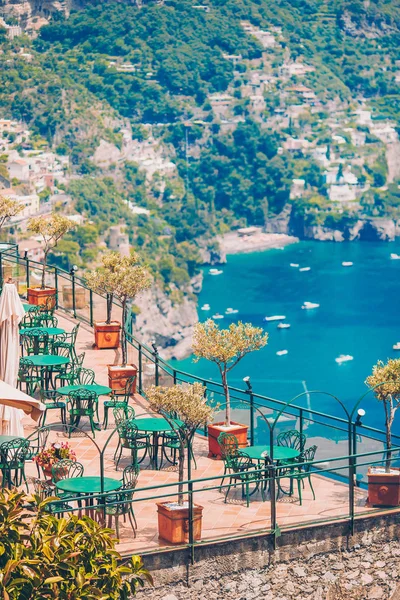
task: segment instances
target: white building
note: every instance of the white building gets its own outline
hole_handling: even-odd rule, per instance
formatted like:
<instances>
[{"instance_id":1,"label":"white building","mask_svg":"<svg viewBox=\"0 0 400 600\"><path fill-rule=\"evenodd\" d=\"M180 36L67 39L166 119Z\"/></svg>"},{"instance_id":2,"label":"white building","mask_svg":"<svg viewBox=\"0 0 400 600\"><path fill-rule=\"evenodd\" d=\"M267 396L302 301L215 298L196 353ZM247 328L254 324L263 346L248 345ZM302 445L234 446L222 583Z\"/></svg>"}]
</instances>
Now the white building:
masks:
<instances>
[{"instance_id":1,"label":"white building","mask_svg":"<svg viewBox=\"0 0 400 600\"><path fill-rule=\"evenodd\" d=\"M303 179L293 179L291 188L290 193L290 199L294 199L297 198L302 197L305 187L305 180Z\"/></svg>"},{"instance_id":2,"label":"white building","mask_svg":"<svg viewBox=\"0 0 400 600\"><path fill-rule=\"evenodd\" d=\"M40 201L39 196L35 193L30 194L21 196L16 194L13 190L7 190L7 197L13 200L15 200L24 205L24 209L15 217L11 218L10 221L18 221L24 218L38 215L39 209L39 205Z\"/></svg>"},{"instance_id":3,"label":"white building","mask_svg":"<svg viewBox=\"0 0 400 600\"><path fill-rule=\"evenodd\" d=\"M350 202L356 200L356 196L355 192L354 187L347 184L342 185L331 185L329 189L329 199L333 202Z\"/></svg>"},{"instance_id":4,"label":"white building","mask_svg":"<svg viewBox=\"0 0 400 600\"><path fill-rule=\"evenodd\" d=\"M15 159L10 162L7 166L10 179L16 179L23 182L29 181L29 166L28 162L22 159Z\"/></svg>"},{"instance_id":5,"label":"white building","mask_svg":"<svg viewBox=\"0 0 400 600\"><path fill-rule=\"evenodd\" d=\"M16 25L10 25L6 23L2 17L0 17L0 27L6 29L7 33L7 37L12 40L13 39L18 36L22 35L22 29L20 26Z\"/></svg>"}]
</instances>

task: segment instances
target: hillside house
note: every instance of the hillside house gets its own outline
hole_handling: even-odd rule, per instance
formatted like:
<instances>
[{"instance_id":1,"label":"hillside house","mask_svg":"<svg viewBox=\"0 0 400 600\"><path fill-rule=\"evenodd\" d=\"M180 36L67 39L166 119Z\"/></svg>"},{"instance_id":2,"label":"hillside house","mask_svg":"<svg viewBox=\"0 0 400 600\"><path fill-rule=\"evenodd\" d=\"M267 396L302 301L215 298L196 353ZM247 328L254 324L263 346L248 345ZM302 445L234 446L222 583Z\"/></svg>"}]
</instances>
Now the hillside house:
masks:
<instances>
[{"instance_id":1,"label":"hillside house","mask_svg":"<svg viewBox=\"0 0 400 600\"><path fill-rule=\"evenodd\" d=\"M7 197L13 200L17 200L19 202L24 205L24 209L17 216L10 219L10 222L18 221L25 218L34 216L38 214L40 201L39 197L36 193L32 193L27 195L19 195L11 189L7 191Z\"/></svg>"},{"instance_id":2,"label":"hillside house","mask_svg":"<svg viewBox=\"0 0 400 600\"><path fill-rule=\"evenodd\" d=\"M302 197L305 189L305 180L303 179L293 179L291 188L290 193L290 199L294 199Z\"/></svg>"},{"instance_id":3,"label":"hillside house","mask_svg":"<svg viewBox=\"0 0 400 600\"><path fill-rule=\"evenodd\" d=\"M329 197L330 201L335 202L340 202L342 203L347 202L351 202L356 200L356 194L353 186L346 184L341 185L331 185L328 192Z\"/></svg>"},{"instance_id":4,"label":"hillside house","mask_svg":"<svg viewBox=\"0 0 400 600\"><path fill-rule=\"evenodd\" d=\"M0 17L0 28L4 28L6 31L8 39L12 40L16 37L22 35L22 28L18 25L10 25L6 23L2 17Z\"/></svg>"},{"instance_id":5,"label":"hillside house","mask_svg":"<svg viewBox=\"0 0 400 600\"><path fill-rule=\"evenodd\" d=\"M8 163L7 167L10 179L17 179L18 181L25 182L29 181L30 170L28 162L22 159L15 159Z\"/></svg>"}]
</instances>

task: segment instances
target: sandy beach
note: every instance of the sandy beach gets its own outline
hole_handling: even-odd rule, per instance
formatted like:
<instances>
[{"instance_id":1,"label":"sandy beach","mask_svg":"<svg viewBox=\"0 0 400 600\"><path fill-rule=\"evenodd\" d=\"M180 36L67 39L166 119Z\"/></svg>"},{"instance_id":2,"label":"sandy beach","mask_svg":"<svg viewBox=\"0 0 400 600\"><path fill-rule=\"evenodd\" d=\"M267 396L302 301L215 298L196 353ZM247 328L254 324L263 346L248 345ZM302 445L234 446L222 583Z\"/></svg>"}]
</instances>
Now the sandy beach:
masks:
<instances>
[{"instance_id":1,"label":"sandy beach","mask_svg":"<svg viewBox=\"0 0 400 600\"><path fill-rule=\"evenodd\" d=\"M281 248L299 241L298 237L290 236L285 234L271 233L264 233L260 227L255 232L250 235L239 235L239 233L235 231L227 233L223 237L219 239L221 250L227 255L232 254L256 252L276 248Z\"/></svg>"}]
</instances>

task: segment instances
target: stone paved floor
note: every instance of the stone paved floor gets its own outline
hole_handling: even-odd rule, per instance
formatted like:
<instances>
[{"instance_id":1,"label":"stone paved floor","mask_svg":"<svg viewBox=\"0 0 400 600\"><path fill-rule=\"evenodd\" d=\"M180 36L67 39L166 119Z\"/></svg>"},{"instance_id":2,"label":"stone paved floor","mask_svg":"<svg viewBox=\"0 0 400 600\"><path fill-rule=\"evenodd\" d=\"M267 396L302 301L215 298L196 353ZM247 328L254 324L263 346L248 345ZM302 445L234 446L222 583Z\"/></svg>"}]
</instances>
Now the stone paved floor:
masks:
<instances>
[{"instance_id":1,"label":"stone paved floor","mask_svg":"<svg viewBox=\"0 0 400 600\"><path fill-rule=\"evenodd\" d=\"M226 536L239 535L270 528L270 501L262 502L259 492L252 497L248 509L238 490L231 490L226 504L223 495L218 489L207 489L219 484L219 479L214 482L203 482L195 485L195 501L204 507L202 540L213 540ZM296 494L280 498L277 503L277 521L281 528L347 515L348 489L343 483L318 475L312 475L316 498L314 502L308 483L305 484L302 507ZM141 465L138 488L155 486L155 489L144 492L137 491L134 508L138 525L137 535L134 539L130 525L121 523L120 550L125 553L134 552L144 552L167 544L158 538L155 500L149 498L160 493L158 488L161 484L177 482L177 472L174 466L163 467L161 471L152 470L147 459ZM96 370L96 383L107 384L107 364L115 364L118 360L118 353L114 351L98 351L93 349L93 333L89 327L81 325L77 343L77 352L86 351L85 366ZM207 458L207 441L199 436L195 438L194 451L198 467L192 471L193 478L220 476L223 470L223 462ZM79 461L83 463L86 474L99 474L99 459L97 449L89 438L72 436L71 442L75 449ZM115 470L113 455L116 447L117 435L113 436L105 453L105 474L110 477L121 478L123 468L129 463L128 455L121 461L119 471ZM132 402L138 416L148 413L144 399L136 395ZM361 513L369 509L365 508L366 492L358 489L356 495L357 512ZM102 449L112 429L112 416L109 430L97 432L95 441ZM73 328L73 321L59 316L59 325L69 331ZM65 439L65 434L59 429L51 432L51 439ZM27 417L24 422L26 436L32 431L33 423ZM28 464L27 475L36 476L36 466ZM48 422L57 422L59 418L56 411L49 415ZM177 490L175 486L167 490L174 495ZM135 356L131 356L131 360L135 361Z\"/></svg>"}]
</instances>

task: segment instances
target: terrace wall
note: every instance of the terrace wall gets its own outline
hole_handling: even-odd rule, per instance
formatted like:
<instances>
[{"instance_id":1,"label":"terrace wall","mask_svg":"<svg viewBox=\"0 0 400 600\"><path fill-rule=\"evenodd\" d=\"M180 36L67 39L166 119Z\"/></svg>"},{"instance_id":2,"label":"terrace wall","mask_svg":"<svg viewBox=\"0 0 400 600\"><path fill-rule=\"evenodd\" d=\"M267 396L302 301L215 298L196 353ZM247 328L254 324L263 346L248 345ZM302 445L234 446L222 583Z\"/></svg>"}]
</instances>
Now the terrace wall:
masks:
<instances>
[{"instance_id":1,"label":"terrace wall","mask_svg":"<svg viewBox=\"0 0 400 600\"><path fill-rule=\"evenodd\" d=\"M353 536L349 535L348 523L335 523L282 532L274 552L271 536L260 536L195 547L195 564L187 567L189 549L144 556L145 564L151 570L155 583L155 589L140 591L137 598L151 598L155 600L215 600L225 598L249 600L261 598L265 600L326 600L329 589L333 592L332 600L400 600L396 586L400 581L400 511L389 515L356 519Z\"/></svg>"}]
</instances>

